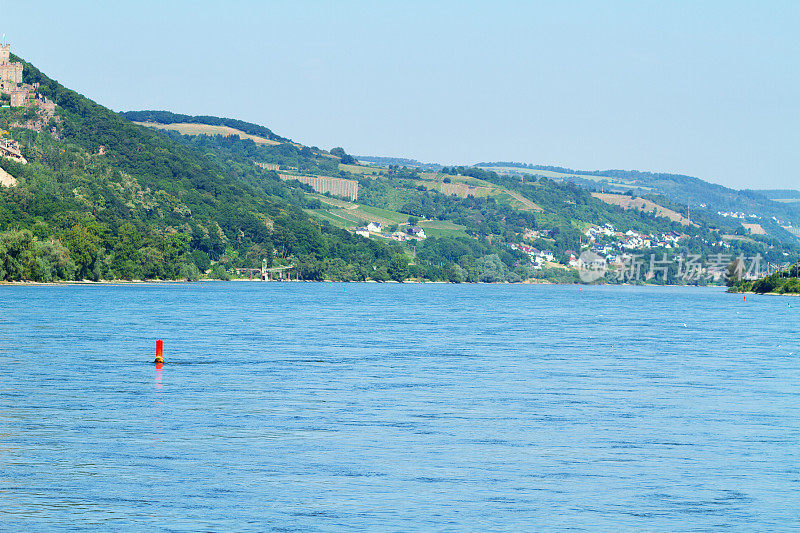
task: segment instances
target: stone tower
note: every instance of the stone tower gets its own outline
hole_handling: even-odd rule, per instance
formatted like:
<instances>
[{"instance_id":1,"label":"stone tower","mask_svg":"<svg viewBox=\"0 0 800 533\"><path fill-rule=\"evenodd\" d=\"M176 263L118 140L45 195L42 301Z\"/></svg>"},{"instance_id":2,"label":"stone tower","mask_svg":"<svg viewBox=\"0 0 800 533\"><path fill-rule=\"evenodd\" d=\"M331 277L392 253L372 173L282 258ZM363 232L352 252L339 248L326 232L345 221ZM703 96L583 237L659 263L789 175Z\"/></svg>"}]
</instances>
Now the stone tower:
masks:
<instances>
[{"instance_id":1,"label":"stone tower","mask_svg":"<svg viewBox=\"0 0 800 533\"><path fill-rule=\"evenodd\" d=\"M23 67L22 63L12 63L10 60L11 44L0 44L0 85L5 85L4 81L12 85L22 83L22 75ZM2 89L9 89L3 86Z\"/></svg>"}]
</instances>

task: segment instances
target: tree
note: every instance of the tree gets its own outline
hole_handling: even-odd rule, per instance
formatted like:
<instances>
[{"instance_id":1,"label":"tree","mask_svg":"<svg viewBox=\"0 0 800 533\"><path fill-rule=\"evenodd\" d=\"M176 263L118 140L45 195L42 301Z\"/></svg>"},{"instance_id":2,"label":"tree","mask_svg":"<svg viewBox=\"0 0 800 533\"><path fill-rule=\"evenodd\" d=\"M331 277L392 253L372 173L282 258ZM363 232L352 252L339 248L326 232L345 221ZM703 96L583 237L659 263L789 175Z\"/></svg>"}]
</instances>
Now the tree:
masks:
<instances>
[{"instance_id":1,"label":"tree","mask_svg":"<svg viewBox=\"0 0 800 533\"><path fill-rule=\"evenodd\" d=\"M336 147L330 150L331 154L340 158L342 164L357 164L357 160L353 157L349 155L345 152L343 148L339 147Z\"/></svg>"},{"instance_id":2,"label":"tree","mask_svg":"<svg viewBox=\"0 0 800 533\"><path fill-rule=\"evenodd\" d=\"M397 254L390 259L387 269L387 271L389 278L398 282L403 282L408 276L408 261L405 255Z\"/></svg>"},{"instance_id":3,"label":"tree","mask_svg":"<svg viewBox=\"0 0 800 533\"><path fill-rule=\"evenodd\" d=\"M465 279L465 273L463 269L457 264L449 264L444 270L444 275L449 282L454 283L462 283Z\"/></svg>"}]
</instances>

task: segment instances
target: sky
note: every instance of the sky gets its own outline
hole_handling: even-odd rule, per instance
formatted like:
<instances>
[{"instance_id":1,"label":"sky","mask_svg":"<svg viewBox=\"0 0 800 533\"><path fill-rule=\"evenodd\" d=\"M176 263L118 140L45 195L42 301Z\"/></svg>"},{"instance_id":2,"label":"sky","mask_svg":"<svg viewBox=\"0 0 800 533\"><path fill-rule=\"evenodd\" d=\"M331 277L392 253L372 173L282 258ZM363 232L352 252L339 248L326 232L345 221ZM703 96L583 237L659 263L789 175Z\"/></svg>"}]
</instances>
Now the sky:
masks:
<instances>
[{"instance_id":1,"label":"sky","mask_svg":"<svg viewBox=\"0 0 800 533\"><path fill-rule=\"evenodd\" d=\"M0 0L0 29L15 52L63 84L116 111L151 109L237 118L267 126L278 134L325 150L340 145L350 154L404 157L445 164L472 164L484 161L512 161L563 166L581 170L628 169L683 173L735 188L800 188L800 2L674 1L667 2L631 1L363 1L149 0L133 1L43 0L35 2Z\"/></svg>"}]
</instances>

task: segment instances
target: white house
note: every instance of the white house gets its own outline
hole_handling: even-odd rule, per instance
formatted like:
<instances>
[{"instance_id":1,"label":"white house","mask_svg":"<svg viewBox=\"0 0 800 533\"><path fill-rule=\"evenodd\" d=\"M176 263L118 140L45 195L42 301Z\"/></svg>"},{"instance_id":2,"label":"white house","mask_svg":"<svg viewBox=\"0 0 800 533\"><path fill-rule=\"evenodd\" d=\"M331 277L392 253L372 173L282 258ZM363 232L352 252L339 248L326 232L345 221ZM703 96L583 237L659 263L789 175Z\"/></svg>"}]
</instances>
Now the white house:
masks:
<instances>
[{"instance_id":1,"label":"white house","mask_svg":"<svg viewBox=\"0 0 800 533\"><path fill-rule=\"evenodd\" d=\"M364 237L368 238L370 234L369 229L365 227L357 227L355 231L356 234Z\"/></svg>"},{"instance_id":2,"label":"white house","mask_svg":"<svg viewBox=\"0 0 800 533\"><path fill-rule=\"evenodd\" d=\"M540 257L541 257L545 260L551 262L554 260L554 256L552 252L553 251L546 250L542 250L540 253Z\"/></svg>"},{"instance_id":3,"label":"white house","mask_svg":"<svg viewBox=\"0 0 800 533\"><path fill-rule=\"evenodd\" d=\"M423 229L420 227L412 227L409 231L410 234L420 240L422 240L426 239L426 236Z\"/></svg>"},{"instance_id":4,"label":"white house","mask_svg":"<svg viewBox=\"0 0 800 533\"><path fill-rule=\"evenodd\" d=\"M369 232L380 233L382 228L380 223L374 222L370 222L367 227L367 228Z\"/></svg>"}]
</instances>

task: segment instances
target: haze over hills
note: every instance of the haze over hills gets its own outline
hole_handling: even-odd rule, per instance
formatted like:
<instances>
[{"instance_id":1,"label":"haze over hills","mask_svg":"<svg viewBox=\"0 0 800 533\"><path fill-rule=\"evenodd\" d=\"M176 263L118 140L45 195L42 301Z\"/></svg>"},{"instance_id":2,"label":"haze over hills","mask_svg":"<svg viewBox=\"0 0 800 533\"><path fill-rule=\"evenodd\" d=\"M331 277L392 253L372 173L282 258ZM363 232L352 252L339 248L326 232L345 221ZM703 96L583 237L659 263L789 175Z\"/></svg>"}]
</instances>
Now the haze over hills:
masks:
<instances>
[{"instance_id":1,"label":"haze over hills","mask_svg":"<svg viewBox=\"0 0 800 533\"><path fill-rule=\"evenodd\" d=\"M800 251L796 238L782 226L795 222L789 204L714 186L693 178L647 173L581 173L499 164L448 167L377 158L364 165L343 150L303 146L260 125L221 117L180 115L165 111L140 111L117 114L58 84L32 65L12 56L23 67L23 82L32 88L30 98L7 100L0 112L4 151L0 163L9 186L0 188L0 244L5 252L0 277L4 280L225 278L250 269L284 271L300 279L369 280L521 281L526 280L576 281L576 255L591 250L614 262L625 256L696 254L700 258L761 254L773 263L790 262ZM739 218L714 211L722 204L731 209L758 208L777 219ZM692 196L688 211L680 194ZM598 194L598 186L604 190L627 194ZM666 274L659 282L679 282ZM692 204L712 200L705 208Z\"/></svg>"}]
</instances>

